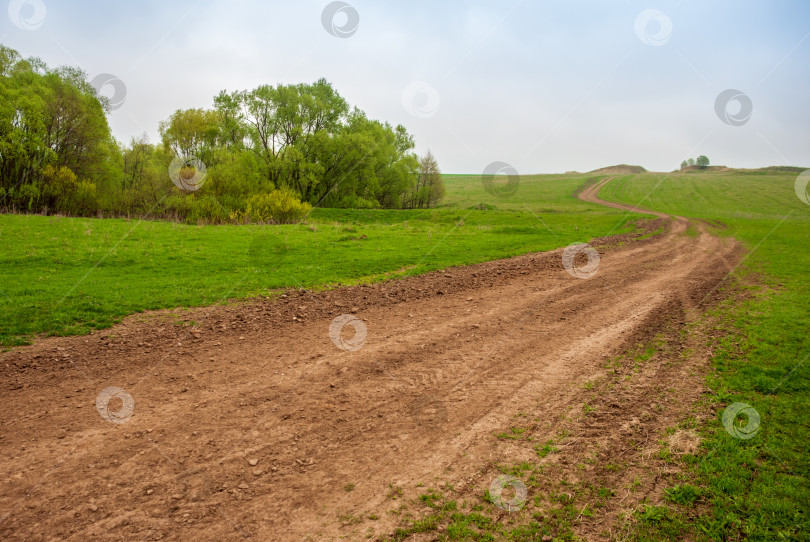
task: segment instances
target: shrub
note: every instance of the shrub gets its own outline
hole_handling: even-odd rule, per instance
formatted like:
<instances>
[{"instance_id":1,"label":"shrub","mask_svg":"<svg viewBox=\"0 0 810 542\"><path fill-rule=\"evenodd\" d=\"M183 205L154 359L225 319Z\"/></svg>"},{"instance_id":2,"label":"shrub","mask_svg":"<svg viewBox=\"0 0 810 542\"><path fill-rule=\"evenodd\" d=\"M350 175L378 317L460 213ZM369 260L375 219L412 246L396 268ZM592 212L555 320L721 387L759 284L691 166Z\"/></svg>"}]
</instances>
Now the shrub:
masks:
<instances>
[{"instance_id":1,"label":"shrub","mask_svg":"<svg viewBox=\"0 0 810 542\"><path fill-rule=\"evenodd\" d=\"M229 213L229 222L236 224L245 224L249 221L248 218L243 211L238 210L234 210Z\"/></svg>"},{"instance_id":2,"label":"shrub","mask_svg":"<svg viewBox=\"0 0 810 542\"><path fill-rule=\"evenodd\" d=\"M246 204L246 197L227 194L222 195L216 195L217 199L228 215L238 212L244 215Z\"/></svg>"},{"instance_id":3,"label":"shrub","mask_svg":"<svg viewBox=\"0 0 810 542\"><path fill-rule=\"evenodd\" d=\"M284 223L293 223L306 217L313 207L307 202L302 203L294 192L286 189L277 189L268 193L252 195L247 201L246 215L254 222L283 224Z\"/></svg>"},{"instance_id":4,"label":"shrub","mask_svg":"<svg viewBox=\"0 0 810 542\"><path fill-rule=\"evenodd\" d=\"M57 209L60 211L69 211L69 201L78 186L76 175L68 168L63 166L57 169L50 165L47 165L42 172L42 177L43 187L42 194L48 207Z\"/></svg>"},{"instance_id":5,"label":"shrub","mask_svg":"<svg viewBox=\"0 0 810 542\"><path fill-rule=\"evenodd\" d=\"M38 185L34 184L24 184L15 190L11 189L9 193L11 202L16 207L29 211L39 207L41 203L41 192Z\"/></svg>"},{"instance_id":6,"label":"shrub","mask_svg":"<svg viewBox=\"0 0 810 542\"><path fill-rule=\"evenodd\" d=\"M202 222L211 223L222 223L228 221L228 213L216 198L210 195L198 197L192 198L191 215L185 218L187 222L196 223Z\"/></svg>"},{"instance_id":7,"label":"shrub","mask_svg":"<svg viewBox=\"0 0 810 542\"><path fill-rule=\"evenodd\" d=\"M69 203L65 206L65 210L81 216L88 216L96 212L98 206L96 185L90 181L82 180L77 184L75 189L69 198Z\"/></svg>"},{"instance_id":8,"label":"shrub","mask_svg":"<svg viewBox=\"0 0 810 542\"><path fill-rule=\"evenodd\" d=\"M169 218L180 221L184 220L190 215L192 208L192 203L191 199L180 195L170 195L165 199L163 203L165 215Z\"/></svg>"}]
</instances>

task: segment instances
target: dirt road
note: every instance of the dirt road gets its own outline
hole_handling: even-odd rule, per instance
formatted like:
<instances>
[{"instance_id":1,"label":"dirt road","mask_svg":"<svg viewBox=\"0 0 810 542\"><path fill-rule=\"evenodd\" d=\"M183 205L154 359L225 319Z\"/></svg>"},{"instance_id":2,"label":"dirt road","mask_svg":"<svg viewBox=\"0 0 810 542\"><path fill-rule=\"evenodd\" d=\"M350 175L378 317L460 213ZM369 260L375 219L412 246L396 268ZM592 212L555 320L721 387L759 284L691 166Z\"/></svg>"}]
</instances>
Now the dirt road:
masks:
<instances>
[{"instance_id":1,"label":"dirt road","mask_svg":"<svg viewBox=\"0 0 810 542\"><path fill-rule=\"evenodd\" d=\"M391 282L312 293L292 290L276 301L256 300L240 305L132 316L115 328L88 336L46 339L3 356L0 452L0 538L7 540L337 540L369 540L389 533L407 517L425 512L411 500L427 487L452 484L460 499L484 492L497 472L492 465L536 456L531 447L493 436L510 428L521 415L537 420L530 433L538 443L568 427L573 446L546 459L564 466L575 459L579 443L599 444L600 454L617 455L642 433L654 434L697 392L690 364L660 364L632 374L634 384L593 397L587 382L623 382L621 371L607 369L605 362L637 342L688 320L737 260L741 248L706 232L687 236L688 221L661 216L647 227L665 232L642 240L627 236L592 241L600 256L597 268L584 268L590 278L578 278L563 267L563 250L528 255ZM608 520L609 511L597 518L583 518L578 528L587 534ZM575 415L586 401L603 409L585 420ZM579 196L597 203L598 183ZM632 432L641 419L646 424L643 433ZM583 255L572 259L582 269Z\"/></svg>"}]
</instances>

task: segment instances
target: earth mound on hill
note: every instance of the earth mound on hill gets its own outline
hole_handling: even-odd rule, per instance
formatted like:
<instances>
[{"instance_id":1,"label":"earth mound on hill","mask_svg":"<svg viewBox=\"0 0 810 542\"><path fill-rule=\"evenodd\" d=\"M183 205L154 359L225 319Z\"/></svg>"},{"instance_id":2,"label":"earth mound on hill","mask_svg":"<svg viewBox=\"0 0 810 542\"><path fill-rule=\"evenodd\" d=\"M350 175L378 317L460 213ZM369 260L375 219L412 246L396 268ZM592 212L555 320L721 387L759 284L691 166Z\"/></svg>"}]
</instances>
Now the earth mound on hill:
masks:
<instances>
[{"instance_id":1,"label":"earth mound on hill","mask_svg":"<svg viewBox=\"0 0 810 542\"><path fill-rule=\"evenodd\" d=\"M637 174L646 173L647 171L644 167L635 165L620 164L620 165L609 166L591 171L590 173L610 175L631 174Z\"/></svg>"},{"instance_id":2,"label":"earth mound on hill","mask_svg":"<svg viewBox=\"0 0 810 542\"><path fill-rule=\"evenodd\" d=\"M736 171L732 168L728 168L727 166L718 165L714 166L700 166L695 165L691 166L688 166L684 168L680 168L674 171L684 172L697 171L701 172L710 171Z\"/></svg>"}]
</instances>

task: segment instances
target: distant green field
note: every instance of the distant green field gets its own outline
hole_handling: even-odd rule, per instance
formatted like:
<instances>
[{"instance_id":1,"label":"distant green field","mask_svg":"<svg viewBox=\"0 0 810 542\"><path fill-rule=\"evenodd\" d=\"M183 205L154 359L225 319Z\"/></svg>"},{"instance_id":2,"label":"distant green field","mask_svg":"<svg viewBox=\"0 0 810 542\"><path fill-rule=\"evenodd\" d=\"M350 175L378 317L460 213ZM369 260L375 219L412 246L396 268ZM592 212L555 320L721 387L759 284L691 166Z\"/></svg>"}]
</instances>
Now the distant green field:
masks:
<instances>
[{"instance_id":1,"label":"distant green field","mask_svg":"<svg viewBox=\"0 0 810 542\"><path fill-rule=\"evenodd\" d=\"M669 506L640 510L634 538L640 540L810 540L810 373L810 207L799 200L793 189L798 172L729 172L626 176L614 179L599 193L603 199L626 202L685 216L717 220L729 226L724 234L736 236L752 251L734 275L758 274L755 280L764 286L752 290L748 301L722 304L716 312L727 335L716 349L713 357L716 373L710 381L719 415L702 429L704 440L700 454L685 457L686 474L680 488L671 490ZM738 402L752 405L762 418L760 428L753 438L744 441L728 434L719 419L726 405ZM685 502L677 497L693 486L689 494L698 498Z\"/></svg>"},{"instance_id":2,"label":"distant green field","mask_svg":"<svg viewBox=\"0 0 810 542\"><path fill-rule=\"evenodd\" d=\"M447 179L448 196L440 209L406 211L315 209L305 224L276 226L192 226L153 221L0 215L0 345L24 344L37 334L73 334L110 326L125 315L145 310L189 306L201 306L263 293L269 289L374 280L387 273L410 274L511 256L527 252L547 250L599 236L628 231L636 216L579 201L571 195L588 177L580 176L522 176L517 192L509 199L498 198L485 191L478 176L454 176ZM470 210L479 203L491 210Z\"/></svg>"},{"instance_id":3,"label":"distant green field","mask_svg":"<svg viewBox=\"0 0 810 542\"><path fill-rule=\"evenodd\" d=\"M447 195L442 206L465 209L483 203L494 205L499 210L530 210L554 213L579 213L586 209L602 212L603 208L584 203L569 196L591 176L582 174L568 174L564 175L544 175L522 176L515 181L517 187L514 196L509 198L498 198L486 191L479 175L445 175L444 179ZM602 178L605 176L597 176L593 178Z\"/></svg>"}]
</instances>

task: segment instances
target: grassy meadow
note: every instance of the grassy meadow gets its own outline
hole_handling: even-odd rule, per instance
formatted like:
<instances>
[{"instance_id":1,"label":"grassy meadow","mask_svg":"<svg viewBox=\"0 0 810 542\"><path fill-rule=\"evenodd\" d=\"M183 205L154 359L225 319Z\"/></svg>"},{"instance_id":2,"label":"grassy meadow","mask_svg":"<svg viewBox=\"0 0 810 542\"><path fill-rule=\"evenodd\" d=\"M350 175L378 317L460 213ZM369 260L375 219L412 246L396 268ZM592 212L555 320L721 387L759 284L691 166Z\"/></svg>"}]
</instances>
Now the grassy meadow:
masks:
<instances>
[{"instance_id":1,"label":"grassy meadow","mask_svg":"<svg viewBox=\"0 0 810 542\"><path fill-rule=\"evenodd\" d=\"M151 309L206 305L256 295L282 287L312 287L417 273L556 248L577 241L629 230L637 216L579 201L571 195L589 178L583 175L522 176L516 194L505 200L484 190L479 176L447 176L447 196L441 208L425 210L379 210L315 209L304 223L293 225L244 225L198 226L147 220L69 218L32 215L0 215L0 346L23 344L42 334L75 334L108 327L128 314Z\"/></svg>"}]
</instances>

